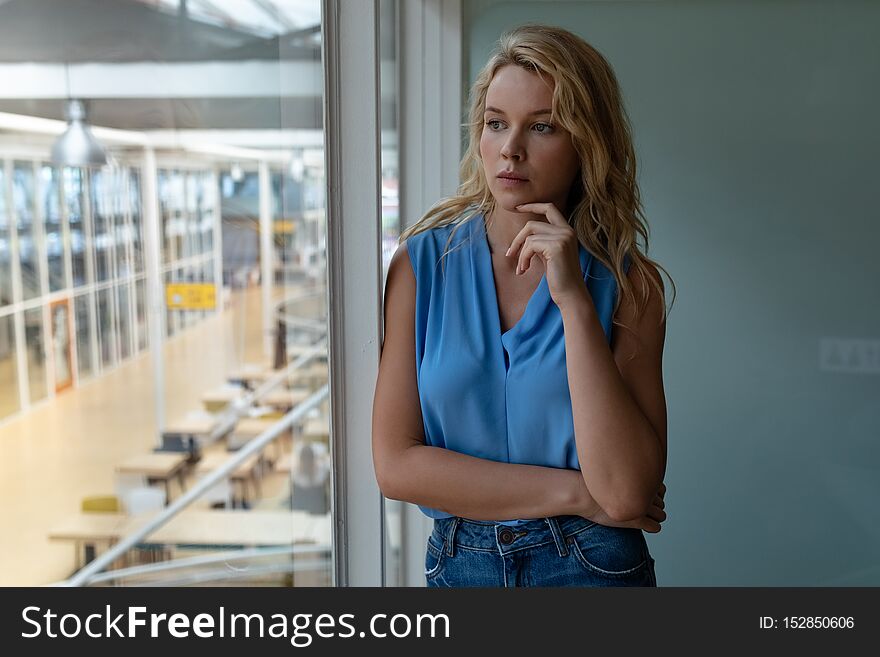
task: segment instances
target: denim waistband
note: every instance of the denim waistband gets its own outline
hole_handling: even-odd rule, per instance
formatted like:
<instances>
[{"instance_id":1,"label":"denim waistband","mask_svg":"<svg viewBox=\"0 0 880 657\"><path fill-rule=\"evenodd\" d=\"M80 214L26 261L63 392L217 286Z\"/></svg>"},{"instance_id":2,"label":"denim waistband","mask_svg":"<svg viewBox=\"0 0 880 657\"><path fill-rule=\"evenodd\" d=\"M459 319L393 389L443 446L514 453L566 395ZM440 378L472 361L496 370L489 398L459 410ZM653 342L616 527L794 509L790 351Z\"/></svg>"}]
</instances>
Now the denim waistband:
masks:
<instances>
[{"instance_id":1,"label":"denim waistband","mask_svg":"<svg viewBox=\"0 0 880 657\"><path fill-rule=\"evenodd\" d=\"M445 550L448 556L454 556L454 547L462 547L474 550L505 554L554 542L561 557L566 557L569 551L566 539L595 525L595 522L579 516L555 516L526 521L516 525L508 525L494 522L470 520L459 517L434 519L434 532L437 538L443 541Z\"/></svg>"}]
</instances>

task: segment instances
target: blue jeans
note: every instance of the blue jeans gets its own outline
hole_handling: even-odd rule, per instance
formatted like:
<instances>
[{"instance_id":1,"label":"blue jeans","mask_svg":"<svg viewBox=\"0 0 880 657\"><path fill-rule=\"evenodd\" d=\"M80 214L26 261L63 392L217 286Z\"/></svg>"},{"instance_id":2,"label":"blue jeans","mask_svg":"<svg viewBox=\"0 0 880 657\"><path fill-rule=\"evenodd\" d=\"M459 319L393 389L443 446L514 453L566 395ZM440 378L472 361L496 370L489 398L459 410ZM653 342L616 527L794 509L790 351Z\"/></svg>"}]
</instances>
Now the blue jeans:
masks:
<instances>
[{"instance_id":1,"label":"blue jeans","mask_svg":"<svg viewBox=\"0 0 880 657\"><path fill-rule=\"evenodd\" d=\"M425 569L427 587L433 587L618 586L656 587L654 564L642 531L638 529L607 527L578 516L558 516L533 520L514 526L457 517L435 519L433 531L427 542Z\"/></svg>"}]
</instances>

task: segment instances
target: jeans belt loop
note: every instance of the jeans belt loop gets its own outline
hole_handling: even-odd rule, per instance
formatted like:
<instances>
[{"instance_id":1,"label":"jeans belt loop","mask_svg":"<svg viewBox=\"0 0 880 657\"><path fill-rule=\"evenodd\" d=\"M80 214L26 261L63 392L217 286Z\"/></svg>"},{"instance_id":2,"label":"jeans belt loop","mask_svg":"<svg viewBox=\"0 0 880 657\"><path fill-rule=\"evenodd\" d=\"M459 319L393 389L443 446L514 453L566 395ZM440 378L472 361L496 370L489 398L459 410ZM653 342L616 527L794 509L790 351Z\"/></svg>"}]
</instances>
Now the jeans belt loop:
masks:
<instances>
[{"instance_id":1,"label":"jeans belt loop","mask_svg":"<svg viewBox=\"0 0 880 657\"><path fill-rule=\"evenodd\" d=\"M549 526L558 550L560 557L568 557L568 550L563 533L559 524L555 517L547 517L545 520Z\"/></svg>"},{"instance_id":2,"label":"jeans belt loop","mask_svg":"<svg viewBox=\"0 0 880 657\"><path fill-rule=\"evenodd\" d=\"M461 519L460 517L453 517L446 535L446 554L450 557L454 557L454 544L455 534Z\"/></svg>"}]
</instances>

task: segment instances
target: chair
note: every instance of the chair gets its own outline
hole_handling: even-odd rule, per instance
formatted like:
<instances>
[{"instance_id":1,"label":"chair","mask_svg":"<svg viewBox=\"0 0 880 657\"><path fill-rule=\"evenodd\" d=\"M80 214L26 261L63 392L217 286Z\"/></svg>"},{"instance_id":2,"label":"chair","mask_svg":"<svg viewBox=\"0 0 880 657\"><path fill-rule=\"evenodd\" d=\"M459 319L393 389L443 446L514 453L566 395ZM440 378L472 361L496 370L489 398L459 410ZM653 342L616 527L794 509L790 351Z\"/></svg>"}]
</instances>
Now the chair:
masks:
<instances>
[{"instance_id":1,"label":"chair","mask_svg":"<svg viewBox=\"0 0 880 657\"><path fill-rule=\"evenodd\" d=\"M164 490L148 486L128 489L122 496L123 507L128 514L135 515L152 511L158 511L164 509L166 502L166 495Z\"/></svg>"},{"instance_id":2,"label":"chair","mask_svg":"<svg viewBox=\"0 0 880 657\"><path fill-rule=\"evenodd\" d=\"M123 506L126 512L131 515L163 510L166 503L166 494L163 489L147 486L143 487L132 488L125 492L122 498ZM139 562L146 561L150 563L170 558L170 551L165 549L164 545L145 543L137 546L135 553Z\"/></svg>"},{"instance_id":3,"label":"chair","mask_svg":"<svg viewBox=\"0 0 880 657\"><path fill-rule=\"evenodd\" d=\"M119 497L115 495L97 495L93 496L88 496L82 499L81 504L81 508L82 512L91 513L117 513L121 511L121 505Z\"/></svg>"},{"instance_id":4,"label":"chair","mask_svg":"<svg viewBox=\"0 0 880 657\"><path fill-rule=\"evenodd\" d=\"M148 484L146 477L142 474L130 473L124 473L116 472L114 475L114 491L117 497L121 500L124 498L128 491L135 489L146 487Z\"/></svg>"},{"instance_id":5,"label":"chair","mask_svg":"<svg viewBox=\"0 0 880 657\"><path fill-rule=\"evenodd\" d=\"M121 506L120 499L115 495L95 495L84 497L81 501L81 511L85 513L117 513L121 511ZM94 560L96 553L96 546L92 543L87 543L83 545L83 559L86 564Z\"/></svg>"},{"instance_id":6,"label":"chair","mask_svg":"<svg viewBox=\"0 0 880 657\"><path fill-rule=\"evenodd\" d=\"M202 499L208 502L212 508L232 508L233 502L232 486L229 479L224 479L209 489L202 495Z\"/></svg>"}]
</instances>

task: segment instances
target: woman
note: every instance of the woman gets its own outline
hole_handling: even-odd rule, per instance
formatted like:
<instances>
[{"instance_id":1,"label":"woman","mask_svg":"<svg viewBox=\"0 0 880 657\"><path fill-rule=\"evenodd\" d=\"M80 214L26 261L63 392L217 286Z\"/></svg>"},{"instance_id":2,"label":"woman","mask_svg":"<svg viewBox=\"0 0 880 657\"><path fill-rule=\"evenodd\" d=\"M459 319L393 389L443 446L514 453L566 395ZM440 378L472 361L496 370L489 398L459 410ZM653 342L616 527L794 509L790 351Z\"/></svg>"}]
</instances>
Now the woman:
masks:
<instances>
[{"instance_id":1,"label":"woman","mask_svg":"<svg viewBox=\"0 0 880 657\"><path fill-rule=\"evenodd\" d=\"M389 269L386 292L385 336L373 408L373 454L378 482L385 497L417 503L435 523L425 554L428 586L656 586L653 563L642 531L657 532L665 518L666 412L661 363L665 329L665 295L657 266L638 249L638 236L647 246L647 228L641 213L630 132L613 71L603 57L580 38L559 28L525 25L505 35L476 81L471 96L470 139L457 195L438 204L404 234Z\"/></svg>"}]
</instances>

